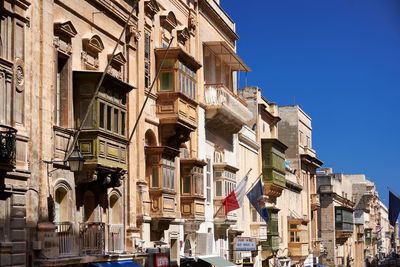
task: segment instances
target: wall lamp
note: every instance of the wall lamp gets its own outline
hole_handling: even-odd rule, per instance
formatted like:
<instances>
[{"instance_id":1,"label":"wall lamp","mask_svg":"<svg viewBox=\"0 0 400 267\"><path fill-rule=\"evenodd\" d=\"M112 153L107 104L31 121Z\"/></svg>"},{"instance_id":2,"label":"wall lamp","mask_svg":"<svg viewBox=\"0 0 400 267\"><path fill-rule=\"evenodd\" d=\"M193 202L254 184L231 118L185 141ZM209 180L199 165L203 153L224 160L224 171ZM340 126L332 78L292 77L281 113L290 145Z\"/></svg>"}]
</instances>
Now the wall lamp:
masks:
<instances>
[{"instance_id":1,"label":"wall lamp","mask_svg":"<svg viewBox=\"0 0 400 267\"><path fill-rule=\"evenodd\" d=\"M52 172L60 168L54 168L53 170L49 170L49 165L55 163L62 163L65 167L69 166L70 171L75 172L77 172L82 171L85 159L84 158L78 146L75 146L74 150L72 152L69 157L65 160L56 160L44 161L46 160L42 161L47 164L47 174L50 178L52 174Z\"/></svg>"}]
</instances>

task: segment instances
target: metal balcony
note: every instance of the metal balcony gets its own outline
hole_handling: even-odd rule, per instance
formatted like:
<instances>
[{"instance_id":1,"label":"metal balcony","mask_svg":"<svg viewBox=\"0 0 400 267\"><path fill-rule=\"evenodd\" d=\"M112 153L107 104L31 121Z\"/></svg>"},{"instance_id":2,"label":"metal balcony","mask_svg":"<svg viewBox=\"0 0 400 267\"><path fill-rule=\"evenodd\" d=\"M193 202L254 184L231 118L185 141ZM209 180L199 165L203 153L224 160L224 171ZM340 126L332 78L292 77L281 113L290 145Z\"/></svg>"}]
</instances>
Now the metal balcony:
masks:
<instances>
[{"instance_id":1,"label":"metal balcony","mask_svg":"<svg viewBox=\"0 0 400 267\"><path fill-rule=\"evenodd\" d=\"M9 126L1 125L0 126L0 171L10 171L15 167L16 161L16 136L17 130Z\"/></svg>"},{"instance_id":2,"label":"metal balcony","mask_svg":"<svg viewBox=\"0 0 400 267\"><path fill-rule=\"evenodd\" d=\"M83 255L103 255L105 251L105 224L100 222L88 222L86 223L80 223L80 234L79 232L80 240L80 253Z\"/></svg>"}]
</instances>

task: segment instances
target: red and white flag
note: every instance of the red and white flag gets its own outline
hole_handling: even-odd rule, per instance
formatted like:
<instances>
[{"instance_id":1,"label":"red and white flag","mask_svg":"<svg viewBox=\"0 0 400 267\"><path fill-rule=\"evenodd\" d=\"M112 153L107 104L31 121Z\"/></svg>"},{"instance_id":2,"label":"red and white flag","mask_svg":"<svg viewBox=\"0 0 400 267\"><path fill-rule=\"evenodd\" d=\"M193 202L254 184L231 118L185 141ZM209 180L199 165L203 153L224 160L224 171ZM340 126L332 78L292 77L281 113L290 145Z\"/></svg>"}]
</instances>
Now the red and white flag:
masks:
<instances>
[{"instance_id":1,"label":"red and white flag","mask_svg":"<svg viewBox=\"0 0 400 267\"><path fill-rule=\"evenodd\" d=\"M240 208L243 203L243 200L246 192L246 188L248 177L249 172L237 186L222 202L224 207L225 215L229 212Z\"/></svg>"}]
</instances>

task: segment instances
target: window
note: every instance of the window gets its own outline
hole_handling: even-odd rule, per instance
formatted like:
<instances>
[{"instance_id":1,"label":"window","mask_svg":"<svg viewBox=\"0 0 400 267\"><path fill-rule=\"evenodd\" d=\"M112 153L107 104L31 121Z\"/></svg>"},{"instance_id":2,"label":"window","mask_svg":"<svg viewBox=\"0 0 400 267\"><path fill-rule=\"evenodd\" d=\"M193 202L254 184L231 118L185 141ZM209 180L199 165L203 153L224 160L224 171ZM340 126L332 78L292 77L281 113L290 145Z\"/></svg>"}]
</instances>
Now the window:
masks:
<instances>
[{"instance_id":1,"label":"window","mask_svg":"<svg viewBox=\"0 0 400 267\"><path fill-rule=\"evenodd\" d=\"M66 56L58 52L57 65L57 70L55 88L55 105L54 109L55 109L54 121L55 125L67 127L68 125L68 93L70 80L69 77L71 75L69 67L69 57Z\"/></svg>"},{"instance_id":2,"label":"window","mask_svg":"<svg viewBox=\"0 0 400 267\"><path fill-rule=\"evenodd\" d=\"M115 105L110 103L106 103L101 101L99 103L99 119L98 117L99 122L98 124L99 128L109 131L116 134L126 136L126 108L119 105Z\"/></svg>"},{"instance_id":3,"label":"window","mask_svg":"<svg viewBox=\"0 0 400 267\"><path fill-rule=\"evenodd\" d=\"M206 200L209 204L211 201L211 159L208 158L207 160L206 175Z\"/></svg>"},{"instance_id":4,"label":"window","mask_svg":"<svg viewBox=\"0 0 400 267\"><path fill-rule=\"evenodd\" d=\"M236 174L230 171L226 170L222 171L214 171L215 185L215 195L216 197L221 196L226 196L233 191L236 186Z\"/></svg>"},{"instance_id":5,"label":"window","mask_svg":"<svg viewBox=\"0 0 400 267\"><path fill-rule=\"evenodd\" d=\"M173 72L169 72L164 72L160 73L160 91L174 91L174 87Z\"/></svg>"},{"instance_id":6,"label":"window","mask_svg":"<svg viewBox=\"0 0 400 267\"><path fill-rule=\"evenodd\" d=\"M354 224L353 223L353 212L350 211L342 208L335 208L335 222L336 228L337 230L348 231L353 231Z\"/></svg>"},{"instance_id":7,"label":"window","mask_svg":"<svg viewBox=\"0 0 400 267\"><path fill-rule=\"evenodd\" d=\"M196 73L181 62L179 62L178 65L178 73L179 79L178 77L179 83L179 92L180 92L193 99L197 99L196 82Z\"/></svg>"},{"instance_id":8,"label":"window","mask_svg":"<svg viewBox=\"0 0 400 267\"><path fill-rule=\"evenodd\" d=\"M149 32L145 32L145 34L144 38L145 44L144 49L145 47L144 56L144 72L145 88L149 89L151 85L151 75L150 71L151 65L151 37Z\"/></svg>"},{"instance_id":9,"label":"window","mask_svg":"<svg viewBox=\"0 0 400 267\"><path fill-rule=\"evenodd\" d=\"M185 194L190 195L203 196L203 169L204 168L195 166L189 171L191 172L185 171L186 175L183 176L182 183L182 194L185 195Z\"/></svg>"},{"instance_id":10,"label":"window","mask_svg":"<svg viewBox=\"0 0 400 267\"><path fill-rule=\"evenodd\" d=\"M54 217L55 222L66 222L70 220L69 212L71 209L70 197L70 193L69 189L64 186L59 186L55 191L55 219Z\"/></svg>"},{"instance_id":11,"label":"window","mask_svg":"<svg viewBox=\"0 0 400 267\"><path fill-rule=\"evenodd\" d=\"M110 206L109 213L110 213L109 220L110 224L122 224L122 216L123 212L122 207L121 198L116 192L112 193L109 199Z\"/></svg>"},{"instance_id":12,"label":"window","mask_svg":"<svg viewBox=\"0 0 400 267\"><path fill-rule=\"evenodd\" d=\"M289 225L289 232L290 242L300 242L300 230L299 224L295 224L291 223Z\"/></svg>"}]
</instances>

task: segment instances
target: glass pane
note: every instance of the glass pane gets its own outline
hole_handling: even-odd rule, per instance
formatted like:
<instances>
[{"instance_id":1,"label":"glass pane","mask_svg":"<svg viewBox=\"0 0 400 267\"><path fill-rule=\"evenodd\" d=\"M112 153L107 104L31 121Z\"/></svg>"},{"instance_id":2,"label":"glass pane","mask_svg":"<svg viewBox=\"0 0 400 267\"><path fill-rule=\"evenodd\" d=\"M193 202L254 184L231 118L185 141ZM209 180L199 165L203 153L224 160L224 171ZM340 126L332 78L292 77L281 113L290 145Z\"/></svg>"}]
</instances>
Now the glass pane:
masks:
<instances>
[{"instance_id":1,"label":"glass pane","mask_svg":"<svg viewBox=\"0 0 400 267\"><path fill-rule=\"evenodd\" d=\"M169 172L170 170L169 180L170 178L170 189L174 190L175 187L174 182L174 169L170 169Z\"/></svg>"},{"instance_id":2,"label":"glass pane","mask_svg":"<svg viewBox=\"0 0 400 267\"><path fill-rule=\"evenodd\" d=\"M155 165L152 169L152 187L159 187L159 182L158 171L158 167L156 166Z\"/></svg>"},{"instance_id":3,"label":"glass pane","mask_svg":"<svg viewBox=\"0 0 400 267\"><path fill-rule=\"evenodd\" d=\"M104 114L105 104L100 102L99 118L99 126L100 128L104 128Z\"/></svg>"},{"instance_id":4,"label":"glass pane","mask_svg":"<svg viewBox=\"0 0 400 267\"><path fill-rule=\"evenodd\" d=\"M125 112L121 112L121 130L120 134L123 135L127 134L125 132Z\"/></svg>"},{"instance_id":5,"label":"glass pane","mask_svg":"<svg viewBox=\"0 0 400 267\"><path fill-rule=\"evenodd\" d=\"M173 79L173 73L171 72L164 72L160 74L160 91L172 91L174 90Z\"/></svg>"},{"instance_id":6,"label":"glass pane","mask_svg":"<svg viewBox=\"0 0 400 267\"><path fill-rule=\"evenodd\" d=\"M107 130L110 130L111 132L112 118L112 107L108 106L107 107Z\"/></svg>"},{"instance_id":7,"label":"glass pane","mask_svg":"<svg viewBox=\"0 0 400 267\"><path fill-rule=\"evenodd\" d=\"M222 181L216 181L216 196L222 196Z\"/></svg>"},{"instance_id":8,"label":"glass pane","mask_svg":"<svg viewBox=\"0 0 400 267\"><path fill-rule=\"evenodd\" d=\"M168 179L167 174L167 170L163 165L162 170L163 184L163 188L168 188Z\"/></svg>"},{"instance_id":9,"label":"glass pane","mask_svg":"<svg viewBox=\"0 0 400 267\"><path fill-rule=\"evenodd\" d=\"M183 193L191 194L189 193L191 193L190 186L190 176L185 176L183 179Z\"/></svg>"},{"instance_id":10,"label":"glass pane","mask_svg":"<svg viewBox=\"0 0 400 267\"><path fill-rule=\"evenodd\" d=\"M113 126L113 132L118 133L119 133L118 128L119 130L119 115L118 117L119 112L117 108L116 110L114 107L114 111Z\"/></svg>"}]
</instances>

